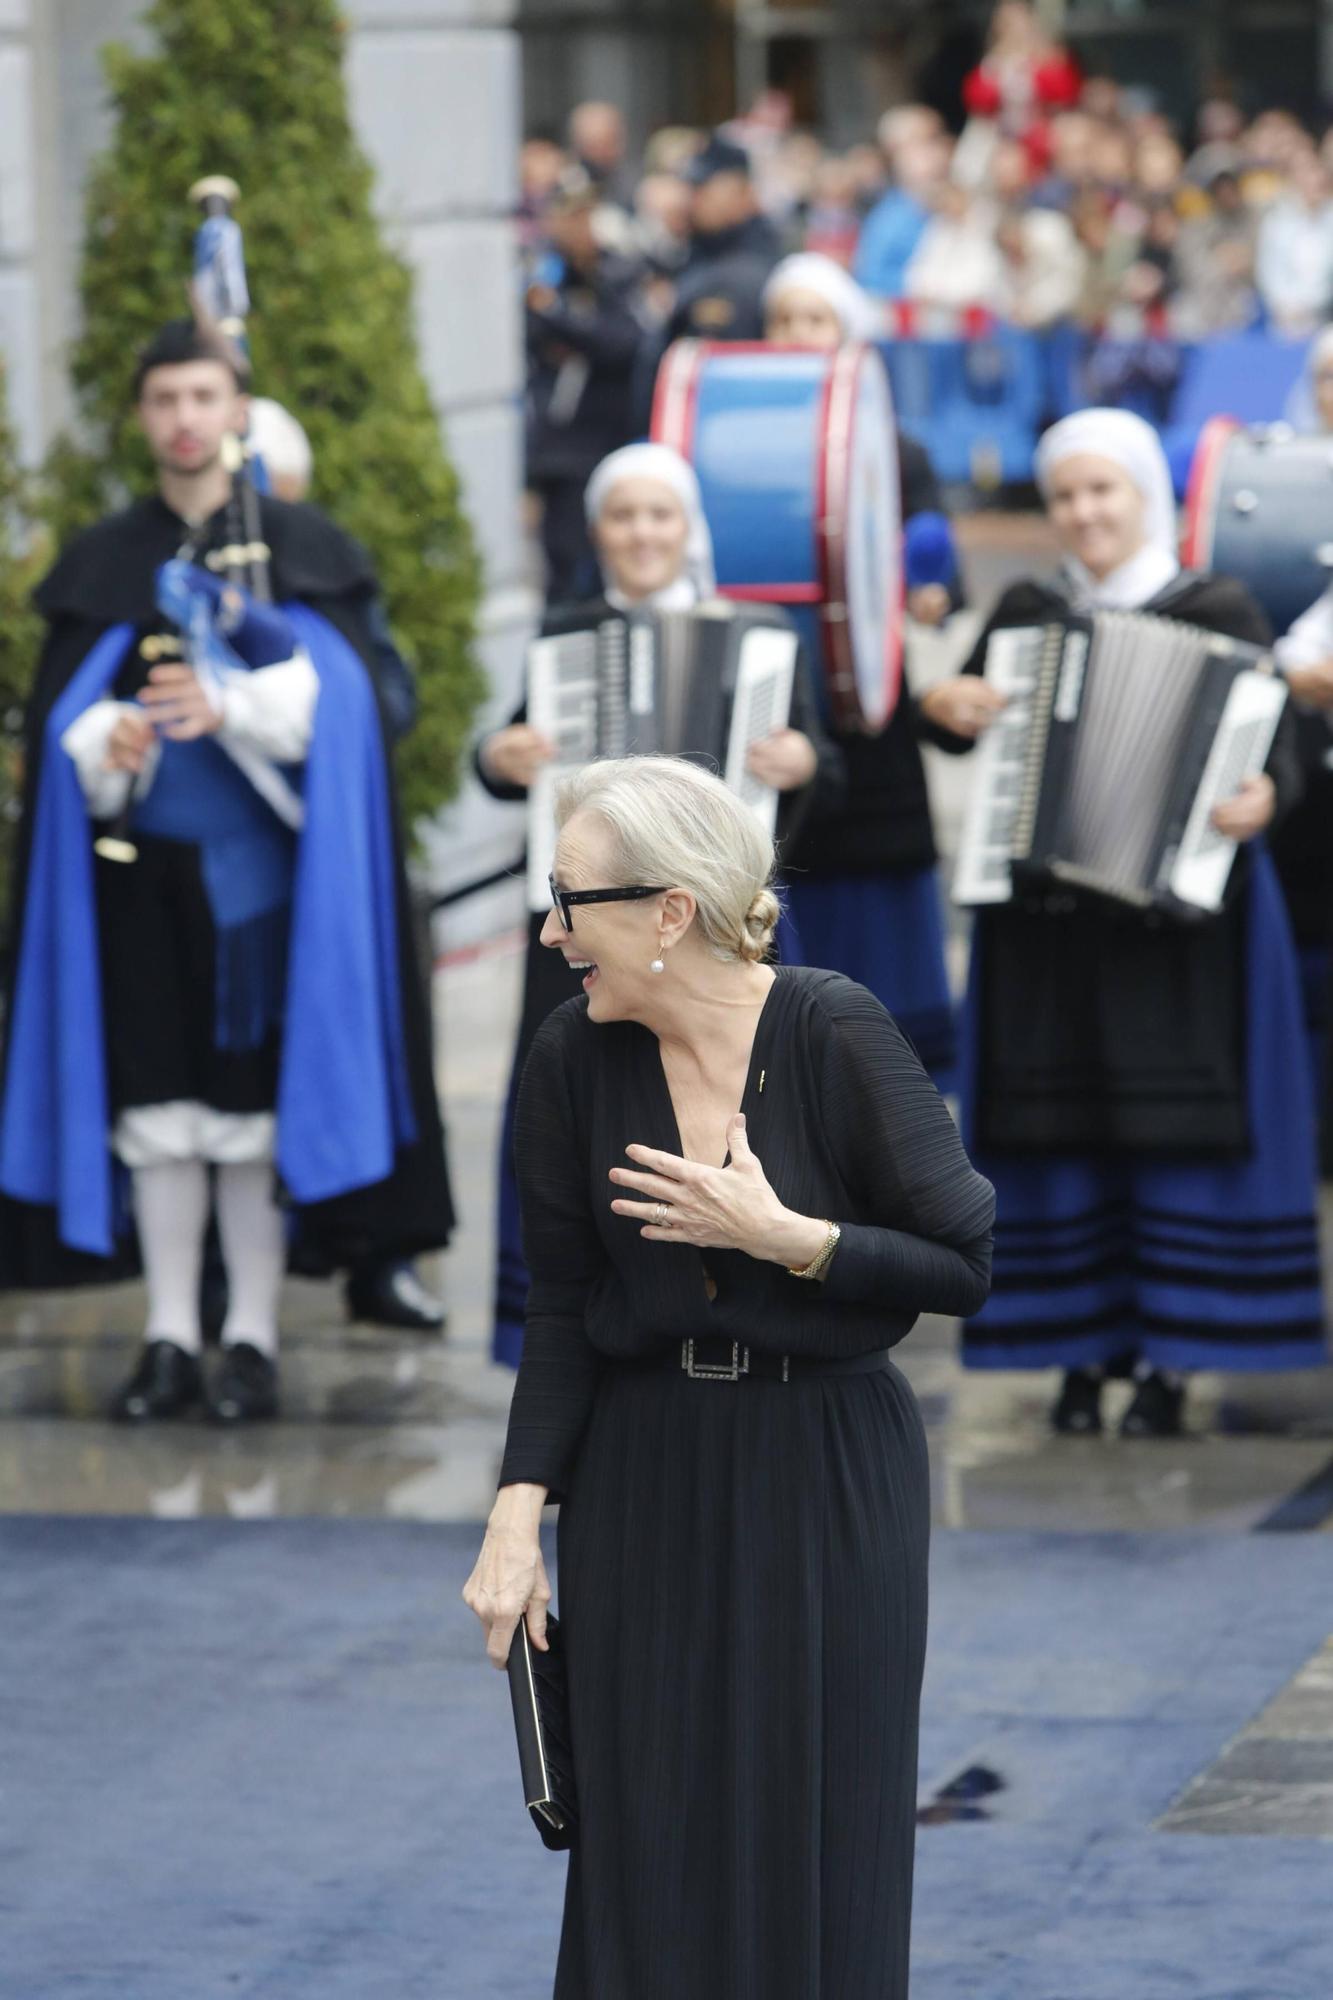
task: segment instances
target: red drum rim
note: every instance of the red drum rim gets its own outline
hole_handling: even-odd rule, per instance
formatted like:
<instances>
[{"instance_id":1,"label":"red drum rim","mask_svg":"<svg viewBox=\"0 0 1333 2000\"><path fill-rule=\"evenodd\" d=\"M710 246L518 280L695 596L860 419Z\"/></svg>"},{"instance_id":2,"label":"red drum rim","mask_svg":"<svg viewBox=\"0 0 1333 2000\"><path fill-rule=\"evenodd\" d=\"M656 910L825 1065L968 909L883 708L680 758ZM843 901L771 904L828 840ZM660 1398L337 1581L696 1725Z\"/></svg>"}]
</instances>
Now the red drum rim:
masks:
<instances>
[{"instance_id":1,"label":"red drum rim","mask_svg":"<svg viewBox=\"0 0 1333 2000\"><path fill-rule=\"evenodd\" d=\"M1181 546L1181 561L1185 567L1207 572L1212 567L1217 511L1217 497L1224 458L1231 439L1243 427L1236 418L1216 416L1205 422L1191 462L1185 500L1185 523Z\"/></svg>"},{"instance_id":2,"label":"red drum rim","mask_svg":"<svg viewBox=\"0 0 1333 2000\"><path fill-rule=\"evenodd\" d=\"M836 350L825 386L821 422L821 448L816 501L816 554L825 596L818 612L826 651L826 680L833 717L842 729L876 735L886 726L895 709L901 679L903 634L902 629L901 576L898 616L886 619L882 704L874 713L866 710L857 676L848 609L849 583L847 550L853 464L853 420L866 368L884 369L878 353L867 344L848 344Z\"/></svg>"}]
</instances>

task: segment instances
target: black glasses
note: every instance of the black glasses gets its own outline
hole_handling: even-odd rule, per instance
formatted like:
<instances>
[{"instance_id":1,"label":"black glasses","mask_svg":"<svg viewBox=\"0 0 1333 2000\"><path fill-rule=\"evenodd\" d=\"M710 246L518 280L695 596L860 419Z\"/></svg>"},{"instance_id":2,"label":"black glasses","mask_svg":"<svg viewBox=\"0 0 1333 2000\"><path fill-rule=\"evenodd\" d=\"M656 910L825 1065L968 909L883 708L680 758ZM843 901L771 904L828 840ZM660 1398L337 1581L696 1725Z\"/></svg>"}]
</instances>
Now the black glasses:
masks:
<instances>
[{"instance_id":1,"label":"black glasses","mask_svg":"<svg viewBox=\"0 0 1333 2000\"><path fill-rule=\"evenodd\" d=\"M553 906L566 933L572 933L573 925L572 910L575 906L641 900L667 892L664 887L642 886L569 891L559 888L552 874L548 879Z\"/></svg>"}]
</instances>

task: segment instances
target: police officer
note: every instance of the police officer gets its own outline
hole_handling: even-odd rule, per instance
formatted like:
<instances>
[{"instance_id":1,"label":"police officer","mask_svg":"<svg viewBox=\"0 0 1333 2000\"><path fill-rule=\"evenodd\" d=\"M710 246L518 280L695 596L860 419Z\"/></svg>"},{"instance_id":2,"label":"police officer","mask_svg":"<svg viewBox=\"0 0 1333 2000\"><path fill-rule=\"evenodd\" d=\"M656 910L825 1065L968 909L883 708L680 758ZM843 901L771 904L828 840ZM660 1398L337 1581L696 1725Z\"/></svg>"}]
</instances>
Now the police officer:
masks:
<instances>
[{"instance_id":1,"label":"police officer","mask_svg":"<svg viewBox=\"0 0 1333 2000\"><path fill-rule=\"evenodd\" d=\"M675 305L665 328L667 341L688 336L716 340L752 340L764 337L763 288L783 249L773 224L760 213L747 152L732 141L715 134L688 164L683 173L691 189L691 250L678 284Z\"/></svg>"},{"instance_id":2,"label":"police officer","mask_svg":"<svg viewBox=\"0 0 1333 2000\"><path fill-rule=\"evenodd\" d=\"M526 299L528 378L527 480L543 502L542 539L547 568L547 601L554 604L590 594L596 570L583 507L583 487L597 462L634 437L633 378L643 330L635 304L643 273L638 265L604 248L597 230L598 187L584 169L575 166L556 185L546 217L547 245L531 272Z\"/></svg>"}]
</instances>

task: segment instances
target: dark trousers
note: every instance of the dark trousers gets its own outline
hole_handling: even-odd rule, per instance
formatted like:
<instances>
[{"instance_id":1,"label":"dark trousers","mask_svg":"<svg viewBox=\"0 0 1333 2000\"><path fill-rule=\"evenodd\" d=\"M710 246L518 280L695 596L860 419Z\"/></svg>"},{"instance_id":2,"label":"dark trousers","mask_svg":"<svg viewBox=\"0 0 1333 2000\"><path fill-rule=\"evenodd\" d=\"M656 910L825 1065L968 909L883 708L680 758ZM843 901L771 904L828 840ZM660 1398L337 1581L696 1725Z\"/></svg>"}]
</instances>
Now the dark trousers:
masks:
<instances>
[{"instance_id":1,"label":"dark trousers","mask_svg":"<svg viewBox=\"0 0 1333 2000\"><path fill-rule=\"evenodd\" d=\"M546 601L548 605L576 602L596 594L600 588L598 568L584 513L584 478L536 481L533 486L543 501L541 537L546 569Z\"/></svg>"}]
</instances>

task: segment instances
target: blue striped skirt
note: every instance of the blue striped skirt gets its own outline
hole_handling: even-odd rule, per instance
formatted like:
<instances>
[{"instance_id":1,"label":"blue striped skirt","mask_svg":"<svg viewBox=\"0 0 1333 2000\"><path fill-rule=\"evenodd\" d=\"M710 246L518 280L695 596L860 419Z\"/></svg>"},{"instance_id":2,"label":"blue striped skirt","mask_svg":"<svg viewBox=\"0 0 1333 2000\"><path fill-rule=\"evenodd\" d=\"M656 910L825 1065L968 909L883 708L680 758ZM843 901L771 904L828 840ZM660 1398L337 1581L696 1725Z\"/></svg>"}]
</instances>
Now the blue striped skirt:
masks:
<instances>
[{"instance_id":1,"label":"blue striped skirt","mask_svg":"<svg viewBox=\"0 0 1333 2000\"><path fill-rule=\"evenodd\" d=\"M1131 1355L1166 1369L1274 1370L1318 1365L1326 1360L1316 1212L1315 1102L1307 1055L1299 974L1286 914L1270 858L1260 851L1252 857L1246 972L1248 1110L1252 1140L1249 1156L1212 1163L1125 1156L1044 1158L971 1152L975 1165L995 1184L997 1200L993 1288L985 1308L964 1327L963 1362L974 1369L1104 1365ZM965 1139L975 1130L979 968L975 958L963 1022L963 1126Z\"/></svg>"},{"instance_id":2,"label":"blue striped skirt","mask_svg":"<svg viewBox=\"0 0 1333 2000\"><path fill-rule=\"evenodd\" d=\"M955 1019L946 970L941 894L934 867L861 876L806 878L788 882L787 892L801 932L806 963L845 974L870 990L892 1015L941 1089L952 1089L956 1047Z\"/></svg>"}]
</instances>

